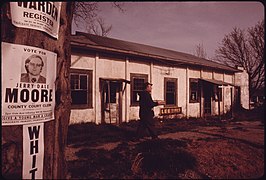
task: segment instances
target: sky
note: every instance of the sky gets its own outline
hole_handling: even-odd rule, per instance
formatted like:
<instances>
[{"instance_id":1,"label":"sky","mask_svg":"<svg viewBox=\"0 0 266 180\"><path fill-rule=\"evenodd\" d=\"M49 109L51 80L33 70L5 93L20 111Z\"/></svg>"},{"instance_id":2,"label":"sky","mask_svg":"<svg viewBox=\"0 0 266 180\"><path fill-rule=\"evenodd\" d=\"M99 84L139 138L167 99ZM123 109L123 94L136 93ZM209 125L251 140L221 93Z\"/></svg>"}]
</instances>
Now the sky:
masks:
<instances>
[{"instance_id":1,"label":"sky","mask_svg":"<svg viewBox=\"0 0 266 180\"><path fill-rule=\"evenodd\" d=\"M202 44L207 54L207 58L211 59L215 55L215 51L221 43L224 36L232 31L234 27L245 29L252 27L259 21L264 20L264 9L263 4L258 1L251 1L221 2L217 1L209 2L194 2L190 1L186 2L167 2L124 2L123 5L124 13L113 7L110 2L99 2L99 9L98 16L102 17L107 25L112 25L112 29L108 36L108 37L127 41L149 45L191 54L195 52L196 45ZM72 31L85 31L80 27L73 27Z\"/></svg>"}]
</instances>

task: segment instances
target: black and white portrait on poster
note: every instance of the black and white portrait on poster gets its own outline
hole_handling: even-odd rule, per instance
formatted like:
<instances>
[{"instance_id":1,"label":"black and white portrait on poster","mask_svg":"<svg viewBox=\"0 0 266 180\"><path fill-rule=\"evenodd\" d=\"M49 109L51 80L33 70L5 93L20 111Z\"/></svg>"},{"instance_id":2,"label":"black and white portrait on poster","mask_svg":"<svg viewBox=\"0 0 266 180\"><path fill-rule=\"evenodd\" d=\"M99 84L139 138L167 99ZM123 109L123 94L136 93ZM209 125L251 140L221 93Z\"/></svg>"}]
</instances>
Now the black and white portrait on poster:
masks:
<instances>
[{"instance_id":1,"label":"black and white portrait on poster","mask_svg":"<svg viewBox=\"0 0 266 180\"><path fill-rule=\"evenodd\" d=\"M34 29L46 32L47 33L53 37L58 38L59 27L60 21L60 16L61 2L41 1L30 2L26 1L22 1L20 2L10 2L11 16L13 25L20 27Z\"/></svg>"},{"instance_id":2,"label":"black and white portrait on poster","mask_svg":"<svg viewBox=\"0 0 266 180\"><path fill-rule=\"evenodd\" d=\"M19 125L42 122L54 119L55 93L56 63L57 54L46 50L34 47L14 44L2 42L2 125Z\"/></svg>"},{"instance_id":3,"label":"black and white portrait on poster","mask_svg":"<svg viewBox=\"0 0 266 180\"><path fill-rule=\"evenodd\" d=\"M32 83L46 83L46 57L44 56L33 54L28 57L23 57L22 59L23 61L21 73L21 82Z\"/></svg>"}]
</instances>

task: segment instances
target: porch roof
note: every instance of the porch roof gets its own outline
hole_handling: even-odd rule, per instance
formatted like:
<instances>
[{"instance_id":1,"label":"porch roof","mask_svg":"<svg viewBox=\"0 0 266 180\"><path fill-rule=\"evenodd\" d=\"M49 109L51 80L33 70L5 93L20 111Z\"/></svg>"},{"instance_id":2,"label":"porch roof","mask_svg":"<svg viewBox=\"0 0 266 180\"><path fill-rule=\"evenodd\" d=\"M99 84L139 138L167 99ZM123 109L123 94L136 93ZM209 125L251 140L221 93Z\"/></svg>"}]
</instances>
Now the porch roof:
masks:
<instances>
[{"instance_id":1,"label":"porch roof","mask_svg":"<svg viewBox=\"0 0 266 180\"><path fill-rule=\"evenodd\" d=\"M122 82L129 83L130 85L130 81L122 78L100 78L100 81L107 81L118 82Z\"/></svg>"},{"instance_id":2,"label":"porch roof","mask_svg":"<svg viewBox=\"0 0 266 180\"><path fill-rule=\"evenodd\" d=\"M199 78L200 80L208 82L213 84L226 86L230 85L231 86L235 86L233 84L221 81L220 80L208 79Z\"/></svg>"}]
</instances>

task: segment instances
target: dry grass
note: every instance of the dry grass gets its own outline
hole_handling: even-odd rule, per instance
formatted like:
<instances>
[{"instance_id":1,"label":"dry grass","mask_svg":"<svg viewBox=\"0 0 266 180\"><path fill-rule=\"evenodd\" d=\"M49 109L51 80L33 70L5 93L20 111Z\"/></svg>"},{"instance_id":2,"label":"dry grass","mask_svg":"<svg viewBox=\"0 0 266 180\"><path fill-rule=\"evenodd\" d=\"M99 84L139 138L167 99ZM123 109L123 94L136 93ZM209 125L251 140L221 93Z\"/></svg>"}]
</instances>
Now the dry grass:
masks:
<instances>
[{"instance_id":1,"label":"dry grass","mask_svg":"<svg viewBox=\"0 0 266 180\"><path fill-rule=\"evenodd\" d=\"M158 122L156 126L159 134L160 140L151 140L148 137L138 140L135 133L137 128L138 122L134 121L117 126L107 124L103 125L96 125L92 123L87 123L69 126L68 142L68 146L66 151L69 174L68 179L93 179L97 178L104 179L178 179L196 179L253 178L261 177L264 173L264 123L262 117L263 111L254 110L241 112L236 119L228 121L195 119L185 120L166 120L162 122ZM246 117L241 120L241 116Z\"/></svg>"}]
</instances>

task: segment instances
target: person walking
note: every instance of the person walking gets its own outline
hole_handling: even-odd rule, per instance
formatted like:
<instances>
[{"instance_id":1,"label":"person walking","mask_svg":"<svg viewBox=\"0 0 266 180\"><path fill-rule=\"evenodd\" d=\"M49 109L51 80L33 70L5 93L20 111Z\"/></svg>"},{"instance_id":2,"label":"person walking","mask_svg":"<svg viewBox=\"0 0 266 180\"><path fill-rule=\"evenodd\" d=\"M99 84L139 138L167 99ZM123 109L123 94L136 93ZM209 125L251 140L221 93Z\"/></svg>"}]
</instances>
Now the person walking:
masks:
<instances>
[{"instance_id":1,"label":"person walking","mask_svg":"<svg viewBox=\"0 0 266 180\"><path fill-rule=\"evenodd\" d=\"M150 135L152 139L158 139L158 136L155 127L154 114L153 107L165 104L165 102L160 100L158 101L153 101L153 100L151 96L152 86L154 84L147 82L145 83L144 84L144 90L140 93L140 97L139 106L140 106L139 110L139 114L140 120L139 125L137 130L137 134L139 137L143 137L142 136L143 131L148 130L149 134Z\"/></svg>"}]
</instances>

